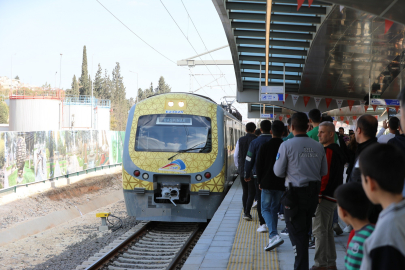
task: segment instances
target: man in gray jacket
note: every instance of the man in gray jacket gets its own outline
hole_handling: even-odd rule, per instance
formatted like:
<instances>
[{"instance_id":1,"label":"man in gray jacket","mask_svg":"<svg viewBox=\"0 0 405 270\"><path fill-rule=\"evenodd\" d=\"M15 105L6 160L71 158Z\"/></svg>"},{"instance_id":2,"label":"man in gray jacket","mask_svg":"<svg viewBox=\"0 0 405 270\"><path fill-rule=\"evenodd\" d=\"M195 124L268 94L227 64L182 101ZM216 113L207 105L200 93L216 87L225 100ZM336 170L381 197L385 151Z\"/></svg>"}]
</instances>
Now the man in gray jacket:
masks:
<instances>
[{"instance_id":1,"label":"man in gray jacket","mask_svg":"<svg viewBox=\"0 0 405 270\"><path fill-rule=\"evenodd\" d=\"M308 119L306 114L301 112L293 114L292 118L291 129L295 137L281 144L274 167L274 172L277 177L285 177L287 190L282 199L284 207L284 215L289 234L294 250L295 257L294 270L309 270L308 247L308 233L318 202L318 196L320 189L321 177L328 173L328 167L324 149L322 145L307 136L306 132L308 125Z\"/></svg>"}]
</instances>

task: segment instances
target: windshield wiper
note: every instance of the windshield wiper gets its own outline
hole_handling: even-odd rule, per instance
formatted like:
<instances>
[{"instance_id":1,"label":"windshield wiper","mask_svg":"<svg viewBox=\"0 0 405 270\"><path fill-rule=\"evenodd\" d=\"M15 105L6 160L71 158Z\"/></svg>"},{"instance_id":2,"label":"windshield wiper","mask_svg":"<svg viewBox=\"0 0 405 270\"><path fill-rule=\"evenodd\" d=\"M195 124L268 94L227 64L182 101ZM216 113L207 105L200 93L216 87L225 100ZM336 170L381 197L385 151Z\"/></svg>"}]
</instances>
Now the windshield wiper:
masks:
<instances>
[{"instance_id":1,"label":"windshield wiper","mask_svg":"<svg viewBox=\"0 0 405 270\"><path fill-rule=\"evenodd\" d=\"M169 158L167 159L169 160L173 159L176 156L181 153L184 153L189 151L201 149L205 149L206 147L207 146L196 148L194 147L196 146L186 149L177 151L177 153Z\"/></svg>"}]
</instances>

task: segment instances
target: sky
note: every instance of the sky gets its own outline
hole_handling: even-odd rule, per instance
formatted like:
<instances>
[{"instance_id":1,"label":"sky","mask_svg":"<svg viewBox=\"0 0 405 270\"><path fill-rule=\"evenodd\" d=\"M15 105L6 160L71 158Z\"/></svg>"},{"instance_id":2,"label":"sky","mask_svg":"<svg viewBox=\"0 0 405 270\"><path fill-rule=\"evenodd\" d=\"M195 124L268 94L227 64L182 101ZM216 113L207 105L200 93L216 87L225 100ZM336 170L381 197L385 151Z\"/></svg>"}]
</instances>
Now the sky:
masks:
<instances>
[{"instance_id":1,"label":"sky","mask_svg":"<svg viewBox=\"0 0 405 270\"><path fill-rule=\"evenodd\" d=\"M126 88L127 98L135 97L137 87L144 89L150 87L151 81L156 88L159 77L163 76L174 92L183 92L194 91L202 87L197 93L211 98L217 102L224 96L234 96L236 92L236 82L233 66L197 66L191 69L177 66L177 61L214 49L228 44L221 21L211 0L98 0L61 0L19 0L17 1L0 1L0 76L14 77L18 75L21 81L36 86L41 86L47 82L53 87L61 85L62 90L70 88L73 76L80 77L82 60L83 46L87 48L88 71L93 80L99 64L111 74L116 62L120 63L122 74ZM231 60L231 54L228 47L202 57L202 59ZM246 104L234 104L246 119L247 109ZM135 35L109 13L103 5L137 35ZM142 39L155 49L154 50L140 40ZM193 27L192 20L197 29ZM217 81L211 82L220 77Z\"/></svg>"}]
</instances>

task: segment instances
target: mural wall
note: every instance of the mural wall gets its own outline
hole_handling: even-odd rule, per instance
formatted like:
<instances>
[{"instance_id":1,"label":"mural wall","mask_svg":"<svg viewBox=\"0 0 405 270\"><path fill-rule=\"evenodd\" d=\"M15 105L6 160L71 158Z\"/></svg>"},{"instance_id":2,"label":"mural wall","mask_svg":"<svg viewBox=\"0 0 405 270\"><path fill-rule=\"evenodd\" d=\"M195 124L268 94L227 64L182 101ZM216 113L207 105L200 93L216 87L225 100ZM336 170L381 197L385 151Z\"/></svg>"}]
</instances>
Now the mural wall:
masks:
<instances>
[{"instance_id":1,"label":"mural wall","mask_svg":"<svg viewBox=\"0 0 405 270\"><path fill-rule=\"evenodd\" d=\"M0 189L11 187L20 184L24 184L53 178L105 165L122 163L123 144L125 133L124 131L86 130L76 130L74 131L48 131L26 132L0 132Z\"/></svg>"}]
</instances>

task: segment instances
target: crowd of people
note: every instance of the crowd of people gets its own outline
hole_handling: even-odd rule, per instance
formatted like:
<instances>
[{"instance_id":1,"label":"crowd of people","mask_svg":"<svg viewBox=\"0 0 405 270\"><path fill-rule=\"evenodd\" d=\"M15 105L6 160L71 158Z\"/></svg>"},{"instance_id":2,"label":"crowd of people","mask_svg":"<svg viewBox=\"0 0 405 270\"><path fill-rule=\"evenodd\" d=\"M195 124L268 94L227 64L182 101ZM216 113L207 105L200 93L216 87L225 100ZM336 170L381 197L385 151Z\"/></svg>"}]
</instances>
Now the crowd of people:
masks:
<instances>
[{"instance_id":1,"label":"crowd of people","mask_svg":"<svg viewBox=\"0 0 405 270\"><path fill-rule=\"evenodd\" d=\"M345 259L345 268L350 270L359 269L405 269L405 191L404 187L405 171L405 137L400 126L405 126L405 89L400 94L401 108L401 121L396 116L383 123L383 127L377 134L378 122L375 117L366 114L358 118L355 130L349 130L348 136L344 134L344 129L340 127L337 133L331 117L322 115L318 109L311 110L308 114L300 112L293 114L285 128L284 122L264 120L260 122L260 130L251 122L246 125L246 135L238 140L235 159L243 189L243 219L247 222L252 220L251 212L255 199L260 224L257 232L269 232L269 243L263 248L267 251L275 249L284 243L278 232L277 227L279 218L285 219L286 227L281 233L289 236L295 255L294 269L329 270L337 269L336 265L337 255L335 247L334 234L344 233L338 222L338 215L347 226L344 231L350 232ZM315 248L314 265L310 268L308 248ZM344 182L344 172L348 176ZM387 129L389 134L383 135Z\"/></svg>"}]
</instances>

